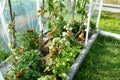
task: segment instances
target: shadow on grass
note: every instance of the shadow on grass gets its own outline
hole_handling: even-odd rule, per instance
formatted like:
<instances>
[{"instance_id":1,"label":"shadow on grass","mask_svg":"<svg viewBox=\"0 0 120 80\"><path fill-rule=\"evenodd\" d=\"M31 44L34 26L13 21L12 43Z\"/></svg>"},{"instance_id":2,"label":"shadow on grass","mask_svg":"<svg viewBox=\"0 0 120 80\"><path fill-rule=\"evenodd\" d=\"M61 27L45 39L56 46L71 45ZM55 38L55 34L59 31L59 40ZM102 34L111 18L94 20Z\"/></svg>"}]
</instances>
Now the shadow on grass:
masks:
<instances>
[{"instance_id":1,"label":"shadow on grass","mask_svg":"<svg viewBox=\"0 0 120 80\"><path fill-rule=\"evenodd\" d=\"M80 67L74 78L74 80L120 80L120 41L116 40L112 38L102 37L104 36L99 35L97 39L91 48L90 51L86 57L83 63Z\"/></svg>"},{"instance_id":2,"label":"shadow on grass","mask_svg":"<svg viewBox=\"0 0 120 80\"><path fill-rule=\"evenodd\" d=\"M111 18L115 18L120 19L120 13L118 12L119 13L115 12L102 11L101 16L101 17L105 18L109 18L107 19Z\"/></svg>"}]
</instances>

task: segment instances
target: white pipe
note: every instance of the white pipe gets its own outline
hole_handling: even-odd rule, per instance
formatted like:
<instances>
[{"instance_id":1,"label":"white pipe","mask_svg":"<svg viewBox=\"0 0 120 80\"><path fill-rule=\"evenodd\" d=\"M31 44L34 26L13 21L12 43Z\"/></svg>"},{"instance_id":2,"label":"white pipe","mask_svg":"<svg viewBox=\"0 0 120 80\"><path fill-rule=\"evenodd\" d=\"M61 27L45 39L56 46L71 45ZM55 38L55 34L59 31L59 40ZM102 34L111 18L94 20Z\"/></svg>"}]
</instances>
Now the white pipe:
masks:
<instances>
[{"instance_id":1,"label":"white pipe","mask_svg":"<svg viewBox=\"0 0 120 80\"><path fill-rule=\"evenodd\" d=\"M2 15L4 13L6 2L6 0L4 0L2 8Z\"/></svg>"},{"instance_id":2,"label":"white pipe","mask_svg":"<svg viewBox=\"0 0 120 80\"><path fill-rule=\"evenodd\" d=\"M2 77L4 76L2 74L0 70L0 80L6 80Z\"/></svg>"},{"instance_id":3,"label":"white pipe","mask_svg":"<svg viewBox=\"0 0 120 80\"><path fill-rule=\"evenodd\" d=\"M104 0L101 0L100 5L98 16L96 24L96 28L98 29L99 22L100 20L101 12L103 1Z\"/></svg>"},{"instance_id":4,"label":"white pipe","mask_svg":"<svg viewBox=\"0 0 120 80\"><path fill-rule=\"evenodd\" d=\"M89 35L90 23L91 14L92 6L92 0L90 0L89 6L88 19L87 27L86 34L85 44L87 47L88 37L89 36L88 33Z\"/></svg>"},{"instance_id":5,"label":"white pipe","mask_svg":"<svg viewBox=\"0 0 120 80\"><path fill-rule=\"evenodd\" d=\"M41 15L37 14L39 15L38 22L40 26L40 31L44 30L43 29L42 19ZM37 10L40 10L40 1L38 0L36 0L37 8Z\"/></svg>"},{"instance_id":6,"label":"white pipe","mask_svg":"<svg viewBox=\"0 0 120 80\"><path fill-rule=\"evenodd\" d=\"M100 30L100 34L104 35L105 36L112 37L117 39L120 40L120 34L113 33Z\"/></svg>"}]
</instances>

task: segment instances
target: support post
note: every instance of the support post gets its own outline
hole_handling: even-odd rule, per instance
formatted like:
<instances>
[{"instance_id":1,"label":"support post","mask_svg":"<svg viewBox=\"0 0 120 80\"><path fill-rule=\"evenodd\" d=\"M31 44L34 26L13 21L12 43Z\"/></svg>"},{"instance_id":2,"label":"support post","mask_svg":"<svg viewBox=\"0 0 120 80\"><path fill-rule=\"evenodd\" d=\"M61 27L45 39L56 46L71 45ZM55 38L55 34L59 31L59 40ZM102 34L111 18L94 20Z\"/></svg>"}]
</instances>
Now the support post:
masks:
<instances>
[{"instance_id":1,"label":"support post","mask_svg":"<svg viewBox=\"0 0 120 80\"><path fill-rule=\"evenodd\" d=\"M43 38L43 19L42 21L43 16L40 14L38 14L38 21L40 28L40 35L39 36L41 39L39 43L39 46L38 48L41 52ZM40 2L40 0L36 0L37 7L37 11L41 9L44 9L44 5L45 1L43 0ZM40 8L40 3L44 3L42 5L42 8Z\"/></svg>"},{"instance_id":2,"label":"support post","mask_svg":"<svg viewBox=\"0 0 120 80\"><path fill-rule=\"evenodd\" d=\"M40 31L42 31L43 30L42 19L41 15L37 14L40 16L38 18L38 22L40 26ZM36 0L37 7L37 11L40 10L40 1L38 0Z\"/></svg>"},{"instance_id":3,"label":"support post","mask_svg":"<svg viewBox=\"0 0 120 80\"><path fill-rule=\"evenodd\" d=\"M8 1L10 12L11 24L13 21L13 17L11 4L11 0L8 0Z\"/></svg>"},{"instance_id":4,"label":"support post","mask_svg":"<svg viewBox=\"0 0 120 80\"><path fill-rule=\"evenodd\" d=\"M88 41L88 37L89 35L88 36L89 32L90 27L89 29L90 25L90 20L91 16L92 4L92 0L90 0L89 5L89 10L88 15L88 19L87 23L88 21L87 26L86 35L85 42L85 46L87 46Z\"/></svg>"},{"instance_id":5,"label":"support post","mask_svg":"<svg viewBox=\"0 0 120 80\"><path fill-rule=\"evenodd\" d=\"M101 0L100 3L99 11L97 21L96 25L96 29L98 29L99 25L98 27L99 24L101 13L102 8L103 0Z\"/></svg>"},{"instance_id":6,"label":"support post","mask_svg":"<svg viewBox=\"0 0 120 80\"><path fill-rule=\"evenodd\" d=\"M15 23L14 18L15 20L15 12L14 14L14 15L13 15L11 3L11 0L8 0L8 2L10 13L11 23L10 23L13 31L12 34L13 41L12 39L13 47L11 48L15 49L16 47L16 37L15 33L16 33L15 27Z\"/></svg>"}]
</instances>

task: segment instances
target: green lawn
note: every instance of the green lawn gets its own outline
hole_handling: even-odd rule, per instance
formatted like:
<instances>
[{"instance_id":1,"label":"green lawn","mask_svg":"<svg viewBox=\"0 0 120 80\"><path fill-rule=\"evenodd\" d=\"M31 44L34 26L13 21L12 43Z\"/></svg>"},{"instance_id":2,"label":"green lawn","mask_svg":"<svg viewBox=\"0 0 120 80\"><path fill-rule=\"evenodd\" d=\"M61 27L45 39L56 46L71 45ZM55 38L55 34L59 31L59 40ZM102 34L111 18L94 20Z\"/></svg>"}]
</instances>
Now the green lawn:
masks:
<instances>
[{"instance_id":1,"label":"green lawn","mask_svg":"<svg viewBox=\"0 0 120 80\"><path fill-rule=\"evenodd\" d=\"M75 80L120 80L120 39L119 41L112 38L106 37L100 35L95 42L91 48L90 51L86 57L85 60L79 69L74 79Z\"/></svg>"},{"instance_id":2,"label":"green lawn","mask_svg":"<svg viewBox=\"0 0 120 80\"><path fill-rule=\"evenodd\" d=\"M120 40L112 39L114 38L107 37L100 35L99 35L97 39L93 45L92 46L90 50L82 64L76 74L74 78L74 80L120 80ZM101 27L98 27L102 30L111 32L120 34L120 13L114 13L106 12L102 12L102 13L99 26Z\"/></svg>"},{"instance_id":3,"label":"green lawn","mask_svg":"<svg viewBox=\"0 0 120 80\"><path fill-rule=\"evenodd\" d=\"M113 13L102 11L101 17L99 25L99 29L111 32L120 34L120 13Z\"/></svg>"}]
</instances>

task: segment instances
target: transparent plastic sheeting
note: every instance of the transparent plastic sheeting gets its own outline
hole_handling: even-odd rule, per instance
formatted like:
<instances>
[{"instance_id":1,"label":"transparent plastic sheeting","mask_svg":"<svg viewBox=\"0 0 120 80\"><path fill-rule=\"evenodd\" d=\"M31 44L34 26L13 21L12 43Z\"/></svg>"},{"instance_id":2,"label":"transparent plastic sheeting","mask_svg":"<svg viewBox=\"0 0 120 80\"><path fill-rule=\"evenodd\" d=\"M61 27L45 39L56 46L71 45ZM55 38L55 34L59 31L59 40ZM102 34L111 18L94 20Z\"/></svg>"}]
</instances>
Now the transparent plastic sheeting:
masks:
<instances>
[{"instance_id":1,"label":"transparent plastic sheeting","mask_svg":"<svg viewBox=\"0 0 120 80\"><path fill-rule=\"evenodd\" d=\"M27 2L24 0L18 0L20 1L16 0L11 0L11 2L13 13L14 11L16 15L15 20L15 28L17 31L17 32L21 34L25 32L27 28L28 29L32 29L38 31L39 31L38 17L37 14L36 0L27 0ZM6 33L5 31L7 28L7 26L6 26L10 21L10 14L9 10L8 1L6 1L5 9L2 15L2 18L4 18L4 22L1 18L0 16L0 46L3 46L4 49L6 49L6 47L10 41L11 41L10 36L6 36L10 33ZM3 1L5 0L0 0L0 4L3 4ZM1 5L1 8L3 7L3 5ZM5 25L4 25L1 23L5 23ZM0 10L2 13L2 9L1 9Z\"/></svg>"},{"instance_id":2,"label":"transparent plastic sheeting","mask_svg":"<svg viewBox=\"0 0 120 80\"><path fill-rule=\"evenodd\" d=\"M5 28L6 24L5 18L3 13L3 9L4 5L3 7L3 1L1 1L0 6L0 49L2 46L3 50L4 48L6 52L7 51L10 50L7 45L10 40L10 36L9 36L6 26Z\"/></svg>"},{"instance_id":3,"label":"transparent plastic sheeting","mask_svg":"<svg viewBox=\"0 0 120 80\"><path fill-rule=\"evenodd\" d=\"M15 26L18 32L22 32L22 33L27 29L32 29L38 31L39 29L39 27L37 17L37 11L36 4L36 0L27 0L27 2L24 0L18 0L20 1L16 0L11 0L11 1L13 12L15 12L16 16L15 18L15 22L16 26ZM8 16L9 12L8 5L7 3L5 10L5 17L7 21L8 23L10 19L10 17Z\"/></svg>"},{"instance_id":4,"label":"transparent plastic sheeting","mask_svg":"<svg viewBox=\"0 0 120 80\"><path fill-rule=\"evenodd\" d=\"M28 29L32 29L37 31L41 30L40 29L38 21L37 9L37 5L36 0L27 0L27 2L24 0L11 0L11 1L13 12L15 12L16 16L15 19L15 25L16 25L15 27L18 33L19 32L21 34L25 32L27 28ZM92 7L91 16L91 20L96 24L98 20L97 20L100 7L100 4L101 0L92 0ZM1 41L5 40L6 44L8 44L10 40L9 41L10 37L10 36L7 36L6 28L2 25L0 24L0 35L3 35L1 36L0 37L0 39L2 39ZM72 3L74 2L69 2L68 0L64 0L63 3L66 4L67 4L65 9L67 10L67 15L66 13L65 19L70 22L71 18L72 18L71 15L71 11ZM8 24L10 21L10 15L8 3L8 0L6 2L6 3L4 12L2 17L5 19L5 23ZM80 17L78 17L78 15L75 10L75 19L76 17L77 21L80 21ZM4 0L0 0L1 4L5 1ZM3 22L0 18L0 23L3 23ZM1 34L4 33L4 35ZM40 1L42 0L38 0ZM72 1L74 0L70 0ZM9 37L9 39L7 38Z\"/></svg>"},{"instance_id":5,"label":"transparent plastic sheeting","mask_svg":"<svg viewBox=\"0 0 120 80\"><path fill-rule=\"evenodd\" d=\"M21 34L25 32L27 28L28 29L32 29L38 31L40 30L40 26L38 22L37 7L37 5L36 0L27 0L27 2L24 0L11 0L12 11L15 12L16 15L15 20L15 28L19 34ZM7 46L10 41L11 41L11 37L10 37L8 32L6 32L7 30L7 26L6 26L9 22L10 24L10 12L8 2L8 0L7 0L6 1L5 7L4 11L2 15L3 19L4 17L4 21L0 19L0 23L5 23L5 25L0 24L0 36L1 34L0 39L1 41L0 42L3 41L3 44ZM68 13L65 18L67 22L68 20L70 23L72 16L71 16L72 0L71 1L71 2L67 0L64 0L63 3L66 4L67 4L65 9L66 9ZM75 16L76 18L77 16L78 22L80 18L78 18L78 14L76 13L75 12ZM5 0L1 0L0 1L0 3L3 4L4 1L5 1ZM48 29L46 28L43 30L45 31ZM41 0L39 0L40 2L41 4ZM3 5L2 6L1 4L2 7L3 9Z\"/></svg>"}]
</instances>

